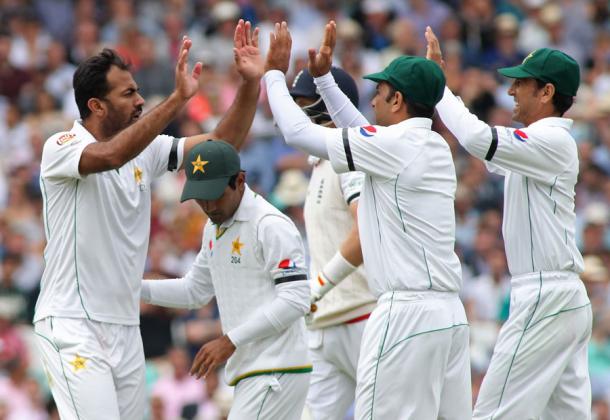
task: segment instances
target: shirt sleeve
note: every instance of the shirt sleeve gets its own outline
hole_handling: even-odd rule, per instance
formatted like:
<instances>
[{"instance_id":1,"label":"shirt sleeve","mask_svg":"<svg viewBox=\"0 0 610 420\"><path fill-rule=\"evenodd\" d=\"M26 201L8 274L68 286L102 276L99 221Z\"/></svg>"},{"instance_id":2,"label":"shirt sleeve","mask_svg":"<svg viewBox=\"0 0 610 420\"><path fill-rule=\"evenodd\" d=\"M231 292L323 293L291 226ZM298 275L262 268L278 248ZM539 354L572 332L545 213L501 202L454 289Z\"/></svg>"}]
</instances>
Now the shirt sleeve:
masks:
<instances>
[{"instance_id":1,"label":"shirt sleeve","mask_svg":"<svg viewBox=\"0 0 610 420\"><path fill-rule=\"evenodd\" d=\"M41 161L41 176L44 178L66 178L81 179L83 178L79 171L79 165L81 156L85 147L93 142L78 137L70 132L59 135L55 135L48 139L44 146Z\"/></svg>"},{"instance_id":2,"label":"shirt sleeve","mask_svg":"<svg viewBox=\"0 0 610 420\"><path fill-rule=\"evenodd\" d=\"M406 141L397 142L387 127L374 126L359 127L336 129L333 134L327 137L327 147L330 161L336 173L341 173L352 171L360 171L370 175L386 178L393 178L414 160L420 152L413 143Z\"/></svg>"},{"instance_id":3,"label":"shirt sleeve","mask_svg":"<svg viewBox=\"0 0 610 420\"><path fill-rule=\"evenodd\" d=\"M176 138L166 135L158 135L153 141L149 147L152 161L151 167L153 175L156 178L168 171L175 171L181 167L183 158L185 138Z\"/></svg>"},{"instance_id":4,"label":"shirt sleeve","mask_svg":"<svg viewBox=\"0 0 610 420\"><path fill-rule=\"evenodd\" d=\"M278 216L270 215L262 219L258 227L258 237L259 245L263 251L264 267L271 277L275 284L276 295L273 301L258 310L245 322L227 333L228 337L236 347L283 331L309 311L309 288L303 245L298 231L292 222Z\"/></svg>"},{"instance_id":5,"label":"shirt sleeve","mask_svg":"<svg viewBox=\"0 0 610 420\"><path fill-rule=\"evenodd\" d=\"M258 240L263 253L265 271L269 273L276 285L280 284L308 280L303 243L299 233L295 225L290 221L282 217L273 215L269 215L261 219L258 228Z\"/></svg>"},{"instance_id":6,"label":"shirt sleeve","mask_svg":"<svg viewBox=\"0 0 610 420\"><path fill-rule=\"evenodd\" d=\"M330 133L334 130L311 123L311 121L294 101L290 94L286 85L285 75L281 72L277 70L272 70L267 72L264 76L269 104L276 122L285 139L287 144L305 151L310 154L321 158L328 159L328 153L326 149L326 137Z\"/></svg>"},{"instance_id":7,"label":"shirt sleeve","mask_svg":"<svg viewBox=\"0 0 610 420\"><path fill-rule=\"evenodd\" d=\"M196 309L201 307L208 303L215 295L211 276L209 268L209 250L203 245L193 264L184 278L160 280L144 280L142 284L142 293L141 297L143 301L160 306L176 308ZM203 244L207 243L204 236Z\"/></svg>"},{"instance_id":8,"label":"shirt sleeve","mask_svg":"<svg viewBox=\"0 0 610 420\"><path fill-rule=\"evenodd\" d=\"M499 126L491 127L479 119L467 109L460 99L453 95L449 89L445 88L444 96L437 106L437 110L443 122L466 150L477 158L493 163L487 166L495 172L511 171L545 182L550 182L558 174L564 171L570 162L574 154L569 141L565 141L565 136L560 135L554 136L531 127L520 129ZM558 130L555 128L548 128L548 130Z\"/></svg>"},{"instance_id":9,"label":"shirt sleeve","mask_svg":"<svg viewBox=\"0 0 610 420\"><path fill-rule=\"evenodd\" d=\"M352 103L339 87L334 78L331 72L324 75L313 80L318 89L320 94L333 121L337 127L346 127L365 126L370 124L366 119Z\"/></svg>"},{"instance_id":10,"label":"shirt sleeve","mask_svg":"<svg viewBox=\"0 0 610 420\"><path fill-rule=\"evenodd\" d=\"M344 200L349 205L353 202L358 200L363 186L365 177L364 173L360 172L348 172L346 173L339 174L340 185Z\"/></svg>"}]
</instances>

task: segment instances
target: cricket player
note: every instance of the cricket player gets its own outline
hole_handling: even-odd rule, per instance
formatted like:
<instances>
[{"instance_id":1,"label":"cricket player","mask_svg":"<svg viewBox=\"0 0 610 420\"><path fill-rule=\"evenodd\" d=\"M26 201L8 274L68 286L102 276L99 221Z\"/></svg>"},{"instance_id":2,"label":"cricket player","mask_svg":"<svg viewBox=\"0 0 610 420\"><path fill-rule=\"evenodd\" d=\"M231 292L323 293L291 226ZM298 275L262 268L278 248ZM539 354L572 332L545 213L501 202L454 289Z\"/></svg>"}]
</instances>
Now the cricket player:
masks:
<instances>
[{"instance_id":1,"label":"cricket player","mask_svg":"<svg viewBox=\"0 0 610 420\"><path fill-rule=\"evenodd\" d=\"M314 165L304 206L304 216L310 254L310 282L312 293L312 312L309 318L309 346L313 367L307 405L314 420L326 419L331 420L343 418L354 399L356 383L356 371L362 334L367 320L376 304L376 298L369 292L363 267L356 268L362 264L362 254L358 232L357 217L357 205L365 175L360 172L335 173L329 161L311 156ZM335 127L309 71L305 68L296 77L289 92L295 101L314 123L328 127ZM358 107L359 97L356 83L348 73L338 67L332 67L331 72L340 89L344 92L354 106Z\"/></svg>"},{"instance_id":2,"label":"cricket player","mask_svg":"<svg viewBox=\"0 0 610 420\"><path fill-rule=\"evenodd\" d=\"M583 259L575 243L574 187L577 181L579 166L576 142L569 132L573 121L562 117L572 104L580 82L579 66L571 57L557 50L543 48L530 53L520 66L499 69L500 74L514 79L508 93L516 100L512 119L523 124L525 128L491 127L474 116L447 88L436 109L445 124L467 151L485 162L488 170L505 176L503 233L512 286L509 318L500 331L489 368L482 384L474 411L475 419L589 419L591 415L591 391L588 371L587 348L592 326L592 314L589 299L579 275L583 270ZM438 41L431 29L427 27L428 57L442 65L441 51Z\"/></svg>"},{"instance_id":3,"label":"cricket player","mask_svg":"<svg viewBox=\"0 0 610 420\"><path fill-rule=\"evenodd\" d=\"M81 116L70 131L55 134L46 141L42 154L40 183L43 196L45 229L47 244L44 254L46 263L34 319L35 331L53 396L62 419L142 419L146 410L143 347L138 325L141 279L144 268L150 228L151 182L163 173L181 168L183 155L197 143L210 137L225 136L239 146L243 142L254 115L262 73L244 53L236 63L243 80L237 98L214 132L185 139L176 139L159 134L197 90L202 63L197 63L190 73L187 68L188 56L192 41L184 37L176 69L176 89L166 100L146 114L142 115L143 100L128 68L114 51L107 49L83 62L74 74L75 97ZM240 21L235 30L235 48L241 50L254 48L257 32L251 33L250 24Z\"/></svg>"},{"instance_id":4,"label":"cricket player","mask_svg":"<svg viewBox=\"0 0 610 420\"><path fill-rule=\"evenodd\" d=\"M227 142L210 140L194 147L186 163L186 183L180 201L194 199L209 218L204 229L202 247L192 267L183 279L143 281L142 296L144 301L162 306L194 309L203 306L216 296L224 335L204 345L195 358L191 372L199 377L206 375L228 359L226 374L228 383L236 387L229 419L300 419L309 385L311 366L305 340L304 314L309 311L309 287L302 242L296 227L290 219L248 188L237 152Z\"/></svg>"},{"instance_id":5,"label":"cricket player","mask_svg":"<svg viewBox=\"0 0 610 420\"><path fill-rule=\"evenodd\" d=\"M365 327L358 365L355 414L357 419L467 419L471 417L471 403L468 328L465 312L458 295L461 283L461 267L454 250L455 220L453 202L456 185L456 175L449 147L441 136L431 130L433 108L443 95L445 80L439 65L423 58L404 56L397 58L383 71L365 77L378 82L377 92L371 102L379 125L371 126L338 88L329 72L336 31L334 22L327 24L323 45L318 54L310 49L310 70L335 123L338 127L349 127L355 122L365 125L354 128L326 128L313 124L293 102L286 88L284 75L290 59L291 40L286 23L276 24L265 66L265 80L272 112L288 143L330 161L336 172L360 171L366 174L358 209L359 230L368 283L378 302Z\"/></svg>"}]
</instances>

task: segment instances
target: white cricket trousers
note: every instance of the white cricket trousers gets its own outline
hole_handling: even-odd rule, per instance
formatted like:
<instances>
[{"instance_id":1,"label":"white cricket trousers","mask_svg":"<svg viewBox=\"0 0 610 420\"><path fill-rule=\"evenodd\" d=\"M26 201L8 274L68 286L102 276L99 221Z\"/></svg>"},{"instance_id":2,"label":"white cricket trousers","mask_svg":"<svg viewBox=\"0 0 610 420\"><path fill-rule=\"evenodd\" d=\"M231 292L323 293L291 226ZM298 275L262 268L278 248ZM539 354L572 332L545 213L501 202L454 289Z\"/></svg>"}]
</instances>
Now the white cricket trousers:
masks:
<instances>
[{"instance_id":1,"label":"white cricket trousers","mask_svg":"<svg viewBox=\"0 0 610 420\"><path fill-rule=\"evenodd\" d=\"M433 291L421 292L394 291L383 294L367 323L363 336L357 376L355 420L428 420L441 419L470 420L472 415L469 339L469 330L463 305L456 293L438 292Z\"/></svg>"},{"instance_id":2,"label":"white cricket trousers","mask_svg":"<svg viewBox=\"0 0 610 420\"><path fill-rule=\"evenodd\" d=\"M300 420L303 412L305 401L309 386L310 373L276 373L249 377L239 381L235 387L233 403L227 420Z\"/></svg>"},{"instance_id":3,"label":"white cricket trousers","mask_svg":"<svg viewBox=\"0 0 610 420\"><path fill-rule=\"evenodd\" d=\"M342 420L355 398L357 364L360 352L361 340L367 320L353 323L338 325L320 329L310 330L308 340L313 367L309 392L307 396L307 404L313 420Z\"/></svg>"},{"instance_id":4,"label":"white cricket trousers","mask_svg":"<svg viewBox=\"0 0 610 420\"><path fill-rule=\"evenodd\" d=\"M139 326L133 326L105 323L76 318L49 317L35 323L35 332L43 363L52 393L62 420L143 420L146 406L145 383L145 362Z\"/></svg>"},{"instance_id":5,"label":"white cricket trousers","mask_svg":"<svg viewBox=\"0 0 610 420\"><path fill-rule=\"evenodd\" d=\"M511 281L512 286L509 317L500 331L491 361L481 387L474 411L474 419L519 420L537 419L546 420L585 420L591 418L591 390L588 369L588 356L587 349L592 327L592 314L591 307L584 285L576 273L566 272L539 272L513 277Z\"/></svg>"}]
</instances>

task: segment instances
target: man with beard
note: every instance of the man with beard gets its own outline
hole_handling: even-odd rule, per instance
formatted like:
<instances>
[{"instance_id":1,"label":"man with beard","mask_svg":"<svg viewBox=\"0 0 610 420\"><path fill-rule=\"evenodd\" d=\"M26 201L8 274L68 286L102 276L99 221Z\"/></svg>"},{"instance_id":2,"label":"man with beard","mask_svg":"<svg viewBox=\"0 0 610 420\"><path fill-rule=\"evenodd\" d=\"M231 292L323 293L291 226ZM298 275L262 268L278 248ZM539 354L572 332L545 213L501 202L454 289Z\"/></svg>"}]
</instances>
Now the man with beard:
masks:
<instances>
[{"instance_id":1,"label":"man with beard","mask_svg":"<svg viewBox=\"0 0 610 420\"><path fill-rule=\"evenodd\" d=\"M52 392L62 419L143 419L145 409L145 365L139 326L139 304L141 281L148 246L151 204L151 182L164 173L182 167L183 157L198 143L209 138L224 138L239 147L247 134L255 112L261 74L248 57L236 57L236 67L243 81L233 105L212 133L179 139L159 134L196 92L202 64L198 62L190 73L187 68L188 56L192 41L184 37L175 73L176 88L168 98L145 115L141 116L144 102L127 66L114 51L107 49L81 63L74 75L75 98L82 118L70 131L57 133L47 140L42 155L40 181L44 202L44 219L47 244L44 255L46 263L34 319L35 331ZM240 21L235 29L235 50L256 48L258 31L251 33L250 24Z\"/></svg>"}]
</instances>

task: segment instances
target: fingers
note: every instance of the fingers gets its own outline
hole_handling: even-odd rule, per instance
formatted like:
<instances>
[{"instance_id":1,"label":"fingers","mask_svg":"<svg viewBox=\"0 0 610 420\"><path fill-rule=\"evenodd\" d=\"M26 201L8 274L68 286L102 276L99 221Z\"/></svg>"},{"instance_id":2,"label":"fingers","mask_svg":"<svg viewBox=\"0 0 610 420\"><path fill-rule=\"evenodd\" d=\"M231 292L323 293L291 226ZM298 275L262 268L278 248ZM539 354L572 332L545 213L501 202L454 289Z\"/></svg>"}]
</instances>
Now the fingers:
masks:
<instances>
[{"instance_id":1,"label":"fingers","mask_svg":"<svg viewBox=\"0 0 610 420\"><path fill-rule=\"evenodd\" d=\"M234 37L234 47L237 48L241 48L243 45L243 24L244 22L241 18L235 28Z\"/></svg>"},{"instance_id":2,"label":"fingers","mask_svg":"<svg viewBox=\"0 0 610 420\"><path fill-rule=\"evenodd\" d=\"M260 28L256 27L252 36L252 45L257 48L258 48L259 36L259 29Z\"/></svg>"},{"instance_id":3,"label":"fingers","mask_svg":"<svg viewBox=\"0 0 610 420\"><path fill-rule=\"evenodd\" d=\"M188 52L192 45L192 41L185 35L184 37L183 35L183 41L178 60L177 67L180 72L182 72L186 70L186 66L188 61Z\"/></svg>"},{"instance_id":4,"label":"fingers","mask_svg":"<svg viewBox=\"0 0 610 420\"><path fill-rule=\"evenodd\" d=\"M204 360L205 354L204 345L198 352L193 362L190 372L191 375L197 375L202 365Z\"/></svg>"},{"instance_id":5,"label":"fingers","mask_svg":"<svg viewBox=\"0 0 610 420\"><path fill-rule=\"evenodd\" d=\"M192 76L195 80L199 80L200 75L201 77L202 69L203 65L202 62L197 62L194 67L192 71Z\"/></svg>"},{"instance_id":6,"label":"fingers","mask_svg":"<svg viewBox=\"0 0 610 420\"><path fill-rule=\"evenodd\" d=\"M322 47L328 47L332 49L334 49L334 48L336 41L336 24L332 19L325 27L325 32L324 37L322 43Z\"/></svg>"},{"instance_id":7,"label":"fingers","mask_svg":"<svg viewBox=\"0 0 610 420\"><path fill-rule=\"evenodd\" d=\"M310 48L309 50L308 48L308 57L309 61L308 65L311 66L312 66L315 64L316 60L316 53L315 49Z\"/></svg>"},{"instance_id":8,"label":"fingers","mask_svg":"<svg viewBox=\"0 0 610 420\"><path fill-rule=\"evenodd\" d=\"M246 45L252 45L252 41L251 24L248 20L246 23L245 21L245 26L244 30L245 34L245 41Z\"/></svg>"}]
</instances>

